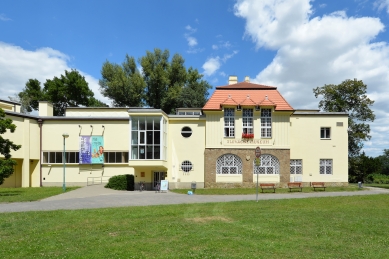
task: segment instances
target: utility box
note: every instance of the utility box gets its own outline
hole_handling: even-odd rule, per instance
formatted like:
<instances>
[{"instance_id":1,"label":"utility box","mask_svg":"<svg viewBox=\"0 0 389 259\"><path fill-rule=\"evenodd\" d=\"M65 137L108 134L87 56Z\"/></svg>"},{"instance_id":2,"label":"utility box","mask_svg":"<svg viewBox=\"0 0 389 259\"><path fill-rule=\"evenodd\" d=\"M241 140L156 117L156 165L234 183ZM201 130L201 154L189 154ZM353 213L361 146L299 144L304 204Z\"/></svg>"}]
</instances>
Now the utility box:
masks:
<instances>
[{"instance_id":1,"label":"utility box","mask_svg":"<svg viewBox=\"0 0 389 259\"><path fill-rule=\"evenodd\" d=\"M193 194L194 193L197 187L197 183L194 181L192 181L191 184L191 189L193 190Z\"/></svg>"}]
</instances>

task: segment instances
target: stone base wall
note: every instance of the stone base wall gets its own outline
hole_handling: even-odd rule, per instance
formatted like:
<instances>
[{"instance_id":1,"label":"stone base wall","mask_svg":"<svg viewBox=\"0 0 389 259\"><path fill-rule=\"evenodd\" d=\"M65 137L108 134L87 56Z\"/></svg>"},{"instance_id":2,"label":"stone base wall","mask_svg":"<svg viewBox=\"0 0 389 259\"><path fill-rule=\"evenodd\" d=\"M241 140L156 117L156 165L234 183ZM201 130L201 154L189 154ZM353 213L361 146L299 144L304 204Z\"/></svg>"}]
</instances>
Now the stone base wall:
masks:
<instances>
[{"instance_id":1,"label":"stone base wall","mask_svg":"<svg viewBox=\"0 0 389 259\"><path fill-rule=\"evenodd\" d=\"M204 154L205 160L204 177L205 181L204 186L206 188L230 188L247 187L254 186L253 179L253 161L255 158L255 153L254 149L226 149L206 148ZM242 176L243 180L242 183L216 183L216 162L218 158L225 154L233 154L239 157L242 161ZM280 166L280 185L285 185L290 179L290 149L266 149L262 150L262 154L269 154L275 156L279 160Z\"/></svg>"}]
</instances>

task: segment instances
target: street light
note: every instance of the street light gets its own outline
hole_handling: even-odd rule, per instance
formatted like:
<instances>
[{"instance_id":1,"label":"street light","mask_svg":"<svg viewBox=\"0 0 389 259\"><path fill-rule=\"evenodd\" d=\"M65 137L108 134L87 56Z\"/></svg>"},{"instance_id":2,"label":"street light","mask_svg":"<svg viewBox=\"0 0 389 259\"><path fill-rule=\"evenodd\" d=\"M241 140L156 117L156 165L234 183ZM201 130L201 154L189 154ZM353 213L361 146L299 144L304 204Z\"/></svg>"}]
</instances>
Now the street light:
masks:
<instances>
[{"instance_id":1,"label":"street light","mask_svg":"<svg viewBox=\"0 0 389 259\"><path fill-rule=\"evenodd\" d=\"M65 144L65 139L69 137L69 134L68 133L64 133L62 134L63 138L63 192L67 191L66 190L65 174L66 168L66 154L65 149L66 151Z\"/></svg>"}]
</instances>

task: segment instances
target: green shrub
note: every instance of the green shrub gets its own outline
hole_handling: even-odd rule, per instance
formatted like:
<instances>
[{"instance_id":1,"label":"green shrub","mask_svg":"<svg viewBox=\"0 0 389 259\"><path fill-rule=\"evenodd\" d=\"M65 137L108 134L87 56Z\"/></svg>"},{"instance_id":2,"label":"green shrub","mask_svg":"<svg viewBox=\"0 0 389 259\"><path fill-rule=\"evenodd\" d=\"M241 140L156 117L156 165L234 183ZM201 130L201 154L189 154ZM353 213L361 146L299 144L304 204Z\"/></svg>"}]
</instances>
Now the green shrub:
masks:
<instances>
[{"instance_id":1,"label":"green shrub","mask_svg":"<svg viewBox=\"0 0 389 259\"><path fill-rule=\"evenodd\" d=\"M124 190L133 191L134 189L134 176L132 175L127 174L125 175L120 175L114 176L110 178L108 183L105 186L105 188L108 188L116 190Z\"/></svg>"},{"instance_id":2,"label":"green shrub","mask_svg":"<svg viewBox=\"0 0 389 259\"><path fill-rule=\"evenodd\" d=\"M379 174L372 174L370 175L369 176L369 181L371 181L371 183L380 184L389 184L389 175Z\"/></svg>"}]
</instances>

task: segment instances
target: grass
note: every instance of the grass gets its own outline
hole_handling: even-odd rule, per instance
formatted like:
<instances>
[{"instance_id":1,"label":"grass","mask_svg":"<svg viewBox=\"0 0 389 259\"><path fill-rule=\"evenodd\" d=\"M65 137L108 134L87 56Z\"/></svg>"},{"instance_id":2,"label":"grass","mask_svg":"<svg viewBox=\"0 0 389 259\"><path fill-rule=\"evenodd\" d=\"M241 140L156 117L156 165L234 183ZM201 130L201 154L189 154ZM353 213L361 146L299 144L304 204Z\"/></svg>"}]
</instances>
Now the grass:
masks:
<instances>
[{"instance_id":1,"label":"grass","mask_svg":"<svg viewBox=\"0 0 389 259\"><path fill-rule=\"evenodd\" d=\"M256 194L256 188L219 188L217 189L196 189L195 192L196 195L235 195ZM360 190L357 185L350 184L349 186L345 187L326 187L326 192L352 191L358 191ZM169 191L182 194L187 194L189 189L174 189ZM276 193L289 193L289 188L276 188ZM301 191L305 193L314 192L312 187L303 187ZM264 190L264 193L262 193L260 187L258 193L265 194L271 192L272 194L273 190ZM325 191L321 188L316 190L316 192ZM300 189L292 189L292 192L296 192Z\"/></svg>"},{"instance_id":2,"label":"grass","mask_svg":"<svg viewBox=\"0 0 389 259\"><path fill-rule=\"evenodd\" d=\"M27 202L40 200L49 197L63 193L62 187L38 187L34 188L28 187L30 188L0 188L0 203L21 202ZM74 190L80 187L67 187L66 192Z\"/></svg>"},{"instance_id":3,"label":"grass","mask_svg":"<svg viewBox=\"0 0 389 259\"><path fill-rule=\"evenodd\" d=\"M387 248L389 244L389 233L387 229L387 216L389 212L389 195L368 195L343 197L273 200L218 203L171 205L165 206L133 207L86 210L64 210L44 212L0 213L0 246L2 258L387 258Z\"/></svg>"},{"instance_id":4,"label":"grass","mask_svg":"<svg viewBox=\"0 0 389 259\"><path fill-rule=\"evenodd\" d=\"M362 184L365 186L375 187L389 189L389 184Z\"/></svg>"}]
</instances>

